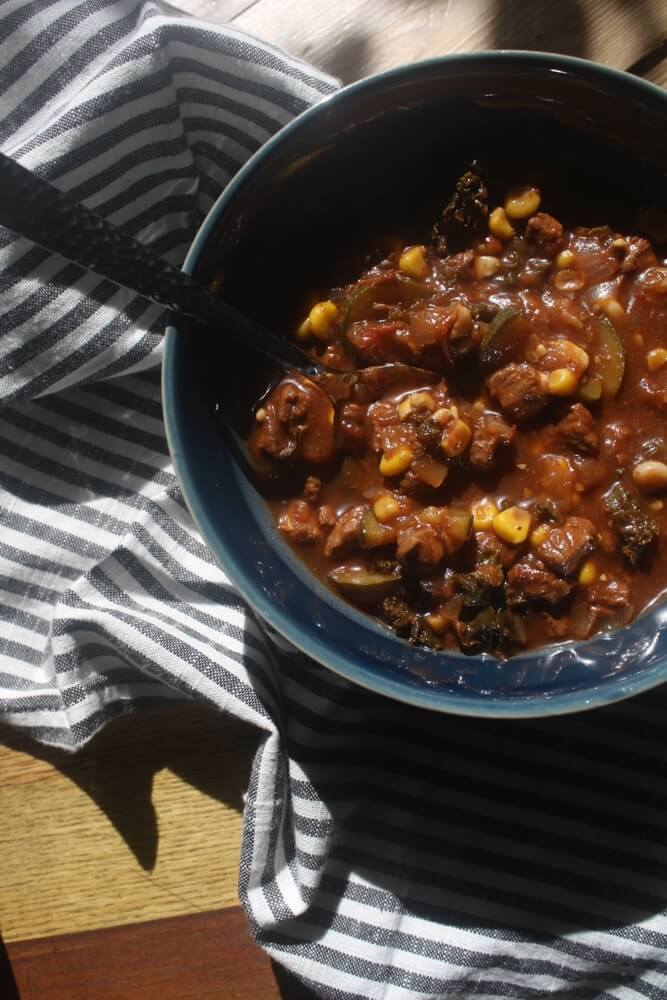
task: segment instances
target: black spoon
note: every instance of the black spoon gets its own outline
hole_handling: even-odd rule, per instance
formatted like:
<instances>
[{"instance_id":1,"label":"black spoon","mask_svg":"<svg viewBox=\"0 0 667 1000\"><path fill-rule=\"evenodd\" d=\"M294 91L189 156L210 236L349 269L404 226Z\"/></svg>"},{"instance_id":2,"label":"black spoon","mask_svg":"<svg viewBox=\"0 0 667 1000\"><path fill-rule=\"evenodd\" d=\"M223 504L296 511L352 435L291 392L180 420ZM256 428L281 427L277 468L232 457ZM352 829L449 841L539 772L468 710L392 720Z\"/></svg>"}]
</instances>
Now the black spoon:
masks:
<instances>
[{"instance_id":1,"label":"black spoon","mask_svg":"<svg viewBox=\"0 0 667 1000\"><path fill-rule=\"evenodd\" d=\"M169 309L174 315L196 321L205 328L219 330L224 336L272 361L282 369L306 375L318 383L335 401L347 387L362 378L371 379L378 372L383 380L397 384L403 377L414 383L427 384L438 378L435 373L404 364L386 364L347 373L329 371L290 342L278 336L212 293L197 281L148 249L128 234L0 152L0 224L42 246L92 271Z\"/></svg>"},{"instance_id":2,"label":"black spoon","mask_svg":"<svg viewBox=\"0 0 667 1000\"><path fill-rule=\"evenodd\" d=\"M295 345L271 332L229 304L213 295L200 283L148 249L128 234L0 152L0 224L42 246L90 270L167 308L174 314L223 332L231 339L271 360L280 366L311 376L326 370L311 359Z\"/></svg>"}]
</instances>

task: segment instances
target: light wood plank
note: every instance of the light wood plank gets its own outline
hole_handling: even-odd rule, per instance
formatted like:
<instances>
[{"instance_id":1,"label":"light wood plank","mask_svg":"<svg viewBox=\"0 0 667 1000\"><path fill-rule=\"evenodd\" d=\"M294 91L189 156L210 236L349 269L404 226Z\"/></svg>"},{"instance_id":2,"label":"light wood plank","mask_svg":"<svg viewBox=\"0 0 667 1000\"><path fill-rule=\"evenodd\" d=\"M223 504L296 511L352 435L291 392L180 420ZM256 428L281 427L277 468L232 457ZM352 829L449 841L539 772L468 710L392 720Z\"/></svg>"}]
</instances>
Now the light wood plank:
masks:
<instances>
[{"instance_id":1,"label":"light wood plank","mask_svg":"<svg viewBox=\"0 0 667 1000\"><path fill-rule=\"evenodd\" d=\"M549 50L578 55L626 69L667 38L667 6L663 0L638 0L623 5L611 0L512 0L413 0L408 4L395 0L324 0L259 0L234 19L234 24L341 77L346 82L381 69L450 52L506 47ZM226 0L218 6L215 0L179 0L182 7L197 15L206 4L207 16L224 21Z\"/></svg>"},{"instance_id":2,"label":"light wood plank","mask_svg":"<svg viewBox=\"0 0 667 1000\"><path fill-rule=\"evenodd\" d=\"M661 87L667 88L667 58L664 58L648 71L644 75L647 79Z\"/></svg>"},{"instance_id":3,"label":"light wood plank","mask_svg":"<svg viewBox=\"0 0 667 1000\"><path fill-rule=\"evenodd\" d=\"M0 928L7 941L86 930L236 905L242 800L258 735L255 730L206 709L183 707L158 713L152 718L121 719L77 755L39 750L3 730L1 736L15 746L0 746L0 856L2 860L2 885L0 891Z\"/></svg>"}]
</instances>

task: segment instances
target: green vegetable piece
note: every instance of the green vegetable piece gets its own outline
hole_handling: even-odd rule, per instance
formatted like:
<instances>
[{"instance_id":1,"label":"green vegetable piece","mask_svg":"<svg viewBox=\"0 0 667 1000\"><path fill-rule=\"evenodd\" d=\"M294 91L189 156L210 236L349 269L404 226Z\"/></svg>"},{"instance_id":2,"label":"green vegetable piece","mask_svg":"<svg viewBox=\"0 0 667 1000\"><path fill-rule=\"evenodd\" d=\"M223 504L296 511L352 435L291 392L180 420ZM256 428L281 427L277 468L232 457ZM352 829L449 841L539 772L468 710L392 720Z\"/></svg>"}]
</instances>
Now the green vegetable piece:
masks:
<instances>
[{"instance_id":1,"label":"green vegetable piece","mask_svg":"<svg viewBox=\"0 0 667 1000\"><path fill-rule=\"evenodd\" d=\"M511 306L500 311L492 321L481 343L479 357L481 368L486 372L491 372L496 370L514 359L525 342L530 331L530 325L528 321L518 308Z\"/></svg>"},{"instance_id":2,"label":"green vegetable piece","mask_svg":"<svg viewBox=\"0 0 667 1000\"><path fill-rule=\"evenodd\" d=\"M644 509L638 495L626 489L622 484L616 482L605 496L605 506L612 523L620 538L622 551L633 567L637 564L646 547L655 543L659 536L658 526Z\"/></svg>"},{"instance_id":3,"label":"green vegetable piece","mask_svg":"<svg viewBox=\"0 0 667 1000\"><path fill-rule=\"evenodd\" d=\"M608 317L604 316L597 319L596 326L596 335L591 356L591 366L589 370L589 381L596 377L600 379L602 398L614 398L620 390L625 372L626 362L626 354L622 341Z\"/></svg>"},{"instance_id":4,"label":"green vegetable piece","mask_svg":"<svg viewBox=\"0 0 667 1000\"><path fill-rule=\"evenodd\" d=\"M462 508L450 507L447 511L447 522L446 533L449 551L453 552L462 547L470 537L473 519L473 516L471 512Z\"/></svg>"},{"instance_id":5,"label":"green vegetable piece","mask_svg":"<svg viewBox=\"0 0 667 1000\"><path fill-rule=\"evenodd\" d=\"M361 546L365 549L377 548L391 543L396 541L396 530L389 525L385 525L378 521L372 510L368 510L364 516L361 527Z\"/></svg>"},{"instance_id":6,"label":"green vegetable piece","mask_svg":"<svg viewBox=\"0 0 667 1000\"><path fill-rule=\"evenodd\" d=\"M414 302L429 296L433 291L432 287L425 283L396 275L389 281L383 278L355 288L347 299L347 307L344 311L344 320L342 326L346 330L355 322L363 320L377 318L373 308L376 303L391 305L402 305L409 306Z\"/></svg>"},{"instance_id":7,"label":"green vegetable piece","mask_svg":"<svg viewBox=\"0 0 667 1000\"><path fill-rule=\"evenodd\" d=\"M379 572L361 568L340 567L329 572L329 578L346 598L355 603L370 606L377 606L386 598L391 596L397 592L401 584L401 575L399 569L388 572Z\"/></svg>"},{"instance_id":8,"label":"green vegetable piece","mask_svg":"<svg viewBox=\"0 0 667 1000\"><path fill-rule=\"evenodd\" d=\"M578 391L578 398L585 403L589 404L599 401L602 396L602 380L598 375L591 377L585 377L580 384Z\"/></svg>"}]
</instances>

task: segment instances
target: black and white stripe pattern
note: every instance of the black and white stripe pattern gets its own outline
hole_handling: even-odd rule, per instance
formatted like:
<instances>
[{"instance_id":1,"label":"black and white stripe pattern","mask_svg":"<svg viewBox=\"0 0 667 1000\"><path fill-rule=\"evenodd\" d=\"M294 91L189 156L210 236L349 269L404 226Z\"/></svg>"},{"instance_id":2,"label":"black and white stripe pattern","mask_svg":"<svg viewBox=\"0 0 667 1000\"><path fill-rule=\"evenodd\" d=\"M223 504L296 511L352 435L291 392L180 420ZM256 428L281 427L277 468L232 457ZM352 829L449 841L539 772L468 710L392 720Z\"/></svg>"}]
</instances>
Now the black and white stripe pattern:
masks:
<instances>
[{"instance_id":1,"label":"black and white stripe pattern","mask_svg":"<svg viewBox=\"0 0 667 1000\"><path fill-rule=\"evenodd\" d=\"M209 555L185 510L169 461L161 419L159 380L161 313L153 306L0 229L0 701L2 717L41 741L75 749L117 714L183 697L201 698L259 725L267 734L255 760L246 807L240 891L254 934L268 952L328 998L617 998L667 998L667 749L664 743L667 697L665 690L585 716L517 724L435 716L378 699L305 660L249 614ZM233 29L195 23L138 0L5 0L0 9L0 142L3 149L178 263L213 199L242 162L283 123L333 89L335 82Z\"/></svg>"}]
</instances>

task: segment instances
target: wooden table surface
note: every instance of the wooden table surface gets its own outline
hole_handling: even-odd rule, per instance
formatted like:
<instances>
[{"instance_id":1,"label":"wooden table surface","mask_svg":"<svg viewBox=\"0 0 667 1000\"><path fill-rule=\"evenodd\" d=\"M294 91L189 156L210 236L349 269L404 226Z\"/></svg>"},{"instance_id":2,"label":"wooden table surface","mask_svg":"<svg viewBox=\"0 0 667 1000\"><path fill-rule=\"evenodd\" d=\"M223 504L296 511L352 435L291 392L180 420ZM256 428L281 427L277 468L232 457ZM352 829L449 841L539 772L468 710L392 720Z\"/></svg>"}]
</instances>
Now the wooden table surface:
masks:
<instances>
[{"instance_id":1,"label":"wooden table surface","mask_svg":"<svg viewBox=\"0 0 667 1000\"><path fill-rule=\"evenodd\" d=\"M203 708L187 706L117 721L78 755L38 749L10 730L0 728L0 855L2 862L0 906L0 996L4 1000L106 1000L234 998L240 1000L305 997L309 994L272 964L250 940L236 894L242 802L258 734L247 726ZM530 48L580 55L642 74L660 85L667 86L667 0L357 0L181 0L180 7L195 16L232 23L305 59L348 82L379 69L435 55L486 48Z\"/></svg>"}]
</instances>

